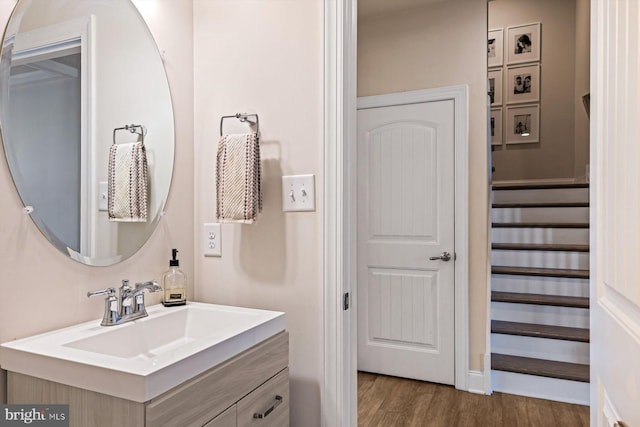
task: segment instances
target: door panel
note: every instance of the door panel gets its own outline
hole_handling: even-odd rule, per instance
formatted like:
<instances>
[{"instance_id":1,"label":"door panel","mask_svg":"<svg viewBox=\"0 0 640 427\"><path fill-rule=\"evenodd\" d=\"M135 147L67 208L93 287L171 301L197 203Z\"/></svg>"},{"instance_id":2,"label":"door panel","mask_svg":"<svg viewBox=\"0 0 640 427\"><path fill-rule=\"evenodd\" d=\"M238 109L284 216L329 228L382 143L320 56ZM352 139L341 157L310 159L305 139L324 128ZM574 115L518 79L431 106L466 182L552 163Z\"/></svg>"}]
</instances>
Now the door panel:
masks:
<instances>
[{"instance_id":1,"label":"door panel","mask_svg":"<svg viewBox=\"0 0 640 427\"><path fill-rule=\"evenodd\" d=\"M638 144L640 101L638 97L640 86L640 64L638 60L640 5L636 0L592 0L591 87L592 96L591 121L591 175L594 179L591 185L591 263L592 267L591 296L591 425L596 426L608 426L619 420L630 426L640 425L640 365L637 358L640 353L640 252L637 245L640 240L640 201L638 193L640 186L640 148Z\"/></svg>"},{"instance_id":2,"label":"door panel","mask_svg":"<svg viewBox=\"0 0 640 427\"><path fill-rule=\"evenodd\" d=\"M371 343L386 343L399 347L437 350L436 331L438 327L437 308L437 275L430 272L417 272L413 270L386 270L371 268L368 283L368 307L369 311L368 322L369 338Z\"/></svg>"},{"instance_id":3,"label":"door panel","mask_svg":"<svg viewBox=\"0 0 640 427\"><path fill-rule=\"evenodd\" d=\"M445 252L454 253L454 172L453 101L439 101L358 110L358 370L451 384L454 380L454 261L429 260Z\"/></svg>"},{"instance_id":4,"label":"door panel","mask_svg":"<svg viewBox=\"0 0 640 427\"><path fill-rule=\"evenodd\" d=\"M370 238L378 239L405 238L433 239L435 232L435 205L427 205L427 200L433 199L436 193L436 179L435 175L437 171L435 147L436 137L436 129L426 124L405 122L387 125L370 131L368 146L369 156L368 160L369 178Z\"/></svg>"}]
</instances>

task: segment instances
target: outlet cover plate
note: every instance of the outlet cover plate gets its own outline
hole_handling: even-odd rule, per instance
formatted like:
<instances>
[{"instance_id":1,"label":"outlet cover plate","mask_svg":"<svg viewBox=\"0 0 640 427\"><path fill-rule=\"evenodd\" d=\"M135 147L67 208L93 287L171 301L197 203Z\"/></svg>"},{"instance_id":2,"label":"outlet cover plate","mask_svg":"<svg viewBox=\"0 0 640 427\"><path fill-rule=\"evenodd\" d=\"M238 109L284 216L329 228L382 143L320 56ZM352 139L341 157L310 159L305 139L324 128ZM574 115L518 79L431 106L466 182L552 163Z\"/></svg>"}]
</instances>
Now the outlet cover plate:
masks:
<instances>
[{"instance_id":1,"label":"outlet cover plate","mask_svg":"<svg viewBox=\"0 0 640 427\"><path fill-rule=\"evenodd\" d=\"M203 223L203 233L202 237L203 241L203 252L204 256L209 257L221 257L221 223Z\"/></svg>"}]
</instances>

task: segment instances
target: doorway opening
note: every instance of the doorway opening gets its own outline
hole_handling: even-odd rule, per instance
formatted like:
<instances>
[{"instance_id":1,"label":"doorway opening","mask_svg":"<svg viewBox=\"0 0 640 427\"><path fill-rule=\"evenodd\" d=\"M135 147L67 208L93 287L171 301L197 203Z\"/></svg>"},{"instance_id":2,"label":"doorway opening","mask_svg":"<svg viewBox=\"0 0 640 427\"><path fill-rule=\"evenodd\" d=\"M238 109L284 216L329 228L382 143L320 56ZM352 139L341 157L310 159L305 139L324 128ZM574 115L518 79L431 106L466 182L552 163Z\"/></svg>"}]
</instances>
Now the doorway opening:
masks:
<instances>
[{"instance_id":1,"label":"doorway opening","mask_svg":"<svg viewBox=\"0 0 640 427\"><path fill-rule=\"evenodd\" d=\"M488 65L491 155L493 168L491 228L491 341L492 387L498 391L585 405L589 404L589 106L590 3L586 0L540 1L533 7L524 0L495 0L488 3Z\"/></svg>"},{"instance_id":2,"label":"doorway opening","mask_svg":"<svg viewBox=\"0 0 640 427\"><path fill-rule=\"evenodd\" d=\"M357 213L357 255L350 265L357 265L356 308L358 319L358 370L449 384L466 389L468 366L468 284L466 262L468 250L466 238L467 220L466 155L467 87L461 86L358 98L357 176L354 183L357 191L351 206Z\"/></svg>"}]
</instances>

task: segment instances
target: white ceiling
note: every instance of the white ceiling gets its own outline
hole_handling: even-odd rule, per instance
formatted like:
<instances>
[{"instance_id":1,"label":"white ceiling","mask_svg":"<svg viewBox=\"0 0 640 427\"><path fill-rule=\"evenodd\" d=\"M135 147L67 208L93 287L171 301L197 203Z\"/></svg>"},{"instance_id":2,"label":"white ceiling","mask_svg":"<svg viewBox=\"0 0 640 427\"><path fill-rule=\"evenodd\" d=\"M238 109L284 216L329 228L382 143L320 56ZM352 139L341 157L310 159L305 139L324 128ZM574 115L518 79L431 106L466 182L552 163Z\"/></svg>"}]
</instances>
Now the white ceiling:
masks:
<instances>
[{"instance_id":1,"label":"white ceiling","mask_svg":"<svg viewBox=\"0 0 640 427\"><path fill-rule=\"evenodd\" d=\"M365 17L382 14L425 5L428 4L442 2L447 0L358 0L358 17Z\"/></svg>"}]
</instances>

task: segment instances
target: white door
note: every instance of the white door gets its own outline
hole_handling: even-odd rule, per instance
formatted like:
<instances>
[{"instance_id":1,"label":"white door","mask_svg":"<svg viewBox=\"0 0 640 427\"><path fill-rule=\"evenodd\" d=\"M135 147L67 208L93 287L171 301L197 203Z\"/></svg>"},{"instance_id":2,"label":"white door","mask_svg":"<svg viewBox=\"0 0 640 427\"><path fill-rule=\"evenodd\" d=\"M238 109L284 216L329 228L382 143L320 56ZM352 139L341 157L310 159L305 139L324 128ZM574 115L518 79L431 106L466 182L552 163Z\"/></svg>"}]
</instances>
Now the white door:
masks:
<instances>
[{"instance_id":1,"label":"white door","mask_svg":"<svg viewBox=\"0 0 640 427\"><path fill-rule=\"evenodd\" d=\"M636 0L593 0L592 4L591 85L591 228L591 426L613 426L618 420L629 426L640 426L640 225L640 148L639 144L640 124L638 117L640 109L640 29L640 3Z\"/></svg>"},{"instance_id":2,"label":"white door","mask_svg":"<svg viewBox=\"0 0 640 427\"><path fill-rule=\"evenodd\" d=\"M454 101L446 100L358 110L358 189L358 370L454 385Z\"/></svg>"}]
</instances>

